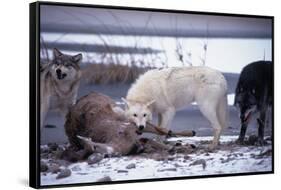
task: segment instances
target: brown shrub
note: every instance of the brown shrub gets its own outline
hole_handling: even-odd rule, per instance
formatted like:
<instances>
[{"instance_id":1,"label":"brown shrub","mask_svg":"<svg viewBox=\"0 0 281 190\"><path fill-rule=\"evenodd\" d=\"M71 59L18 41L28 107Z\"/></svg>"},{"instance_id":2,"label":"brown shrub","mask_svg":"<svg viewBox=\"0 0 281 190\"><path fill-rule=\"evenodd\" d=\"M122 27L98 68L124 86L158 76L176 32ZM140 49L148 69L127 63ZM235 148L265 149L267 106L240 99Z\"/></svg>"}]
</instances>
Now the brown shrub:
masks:
<instances>
[{"instance_id":1,"label":"brown shrub","mask_svg":"<svg viewBox=\"0 0 281 190\"><path fill-rule=\"evenodd\" d=\"M88 64L83 70L82 78L88 83L91 84L104 84L125 83L131 83L136 80L140 74L141 74L152 68L148 67L140 68L142 67L132 66L130 67L126 65L112 64Z\"/></svg>"}]
</instances>

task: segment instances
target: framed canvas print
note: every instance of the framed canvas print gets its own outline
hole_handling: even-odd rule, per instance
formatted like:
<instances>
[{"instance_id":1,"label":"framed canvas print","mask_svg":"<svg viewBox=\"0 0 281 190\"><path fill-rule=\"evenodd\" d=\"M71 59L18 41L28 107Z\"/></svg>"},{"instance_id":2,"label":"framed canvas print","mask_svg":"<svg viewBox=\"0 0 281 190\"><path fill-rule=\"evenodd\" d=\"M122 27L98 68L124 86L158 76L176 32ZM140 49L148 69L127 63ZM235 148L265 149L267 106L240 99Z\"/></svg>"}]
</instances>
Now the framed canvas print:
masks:
<instances>
[{"instance_id":1,"label":"framed canvas print","mask_svg":"<svg viewBox=\"0 0 281 190\"><path fill-rule=\"evenodd\" d=\"M274 95L273 16L268 16L202 12L195 12L184 10L170 10L45 2L30 3L30 186L36 188L121 183L244 175L274 173L274 118Z\"/></svg>"}]
</instances>

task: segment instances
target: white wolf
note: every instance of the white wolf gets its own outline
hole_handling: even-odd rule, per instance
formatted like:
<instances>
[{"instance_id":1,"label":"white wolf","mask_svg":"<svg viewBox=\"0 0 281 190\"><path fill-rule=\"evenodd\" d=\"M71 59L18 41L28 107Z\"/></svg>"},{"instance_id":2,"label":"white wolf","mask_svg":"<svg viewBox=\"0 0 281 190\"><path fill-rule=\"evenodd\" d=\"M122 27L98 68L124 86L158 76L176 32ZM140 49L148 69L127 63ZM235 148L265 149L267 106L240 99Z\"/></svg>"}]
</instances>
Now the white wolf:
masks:
<instances>
[{"instance_id":1,"label":"white wolf","mask_svg":"<svg viewBox=\"0 0 281 190\"><path fill-rule=\"evenodd\" d=\"M214 130L214 138L210 148L213 148L217 146L222 130L227 124L228 119L227 104L227 83L224 77L220 72L204 66L200 66L196 67L169 68L160 70L150 70L138 78L128 91L126 99L122 98L126 104L125 115L133 121L141 129L146 126L146 122L152 120L152 113L158 113L158 123L160 127L168 128L169 130L173 118L177 110L184 108L194 101L198 104L200 110L204 116L208 119Z\"/></svg>"}]
</instances>

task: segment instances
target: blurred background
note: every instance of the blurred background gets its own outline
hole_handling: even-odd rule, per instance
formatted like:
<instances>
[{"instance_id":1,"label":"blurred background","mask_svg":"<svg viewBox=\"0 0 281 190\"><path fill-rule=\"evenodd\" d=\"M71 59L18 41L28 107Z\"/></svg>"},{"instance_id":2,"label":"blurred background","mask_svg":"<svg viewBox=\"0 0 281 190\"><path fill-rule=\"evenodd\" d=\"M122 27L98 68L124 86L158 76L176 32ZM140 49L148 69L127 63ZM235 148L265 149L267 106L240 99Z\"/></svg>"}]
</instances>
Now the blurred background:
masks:
<instances>
[{"instance_id":1,"label":"blurred background","mask_svg":"<svg viewBox=\"0 0 281 190\"><path fill-rule=\"evenodd\" d=\"M221 71L227 79L228 85L228 99L230 114L230 120L229 127L224 131L224 135L237 135L240 130L238 115L233 105L235 87L241 70L246 65L254 61L272 59L272 23L271 19L251 17L232 17L208 15L153 12L96 8L51 6L41 6L40 15L41 30L40 39L41 48L40 53L42 63L46 63L52 59L52 49L56 47L64 53L71 54L83 53L83 60L81 66L83 73L83 77L79 92L80 97L92 91L97 91L105 94L120 102L120 98L125 96L132 82L141 74L150 69L155 68L194 66L204 65ZM206 119L202 116L195 103L187 109L177 112L172 125L173 130L194 129L199 136L212 135L212 129ZM63 119L56 113L48 113L46 124L54 127L44 128L41 139L43 144L50 142L66 142L63 125ZM256 133L255 122L250 125L249 133ZM267 129L267 134L271 134L271 129Z\"/></svg>"}]
</instances>

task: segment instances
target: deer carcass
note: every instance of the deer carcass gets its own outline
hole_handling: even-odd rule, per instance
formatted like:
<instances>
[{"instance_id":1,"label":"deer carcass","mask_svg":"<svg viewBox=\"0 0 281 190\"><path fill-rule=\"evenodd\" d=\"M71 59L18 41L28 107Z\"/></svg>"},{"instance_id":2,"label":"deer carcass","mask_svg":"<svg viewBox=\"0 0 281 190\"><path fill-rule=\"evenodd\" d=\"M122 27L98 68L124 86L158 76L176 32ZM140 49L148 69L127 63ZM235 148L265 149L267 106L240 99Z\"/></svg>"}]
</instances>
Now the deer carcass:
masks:
<instances>
[{"instance_id":1,"label":"deer carcass","mask_svg":"<svg viewBox=\"0 0 281 190\"><path fill-rule=\"evenodd\" d=\"M71 107L69 112L66 117L65 130L71 146L77 150L82 149L86 149L92 152L97 152L107 154L115 154L126 155L140 147L142 143L139 140L141 132L137 128L134 123L118 112L116 108L118 108L114 101L109 97L99 93L93 92L79 99L76 104ZM174 135L193 136L195 135L194 131L188 131L176 133L157 127L156 127L149 123L144 132L155 133L161 135ZM167 149L172 148L166 145Z\"/></svg>"}]
</instances>

